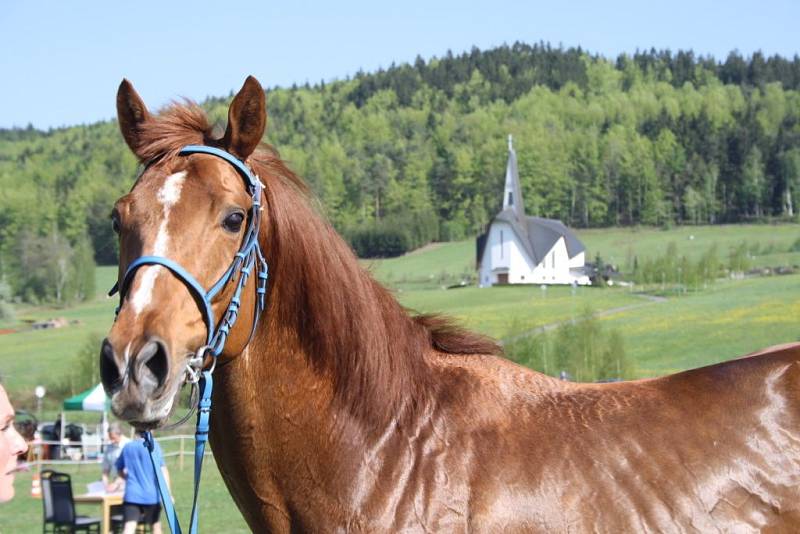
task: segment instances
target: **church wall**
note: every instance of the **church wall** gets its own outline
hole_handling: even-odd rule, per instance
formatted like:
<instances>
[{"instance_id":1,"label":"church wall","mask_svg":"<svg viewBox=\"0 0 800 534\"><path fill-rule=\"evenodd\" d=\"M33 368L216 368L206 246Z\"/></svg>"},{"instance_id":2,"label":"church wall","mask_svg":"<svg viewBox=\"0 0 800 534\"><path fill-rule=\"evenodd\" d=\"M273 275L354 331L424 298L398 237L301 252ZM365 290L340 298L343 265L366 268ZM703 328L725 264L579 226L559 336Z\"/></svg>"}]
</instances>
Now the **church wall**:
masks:
<instances>
[{"instance_id":1,"label":"church wall","mask_svg":"<svg viewBox=\"0 0 800 534\"><path fill-rule=\"evenodd\" d=\"M590 283L588 277L571 269L579 269L583 267L585 254L581 252L573 258L569 258L564 237L560 238L539 264L532 268L532 263L509 224L496 222L491 227L484 252L479 273L479 287L485 287L499 283L498 274L503 273L508 274L508 284L573 284L586 285Z\"/></svg>"},{"instance_id":2,"label":"church wall","mask_svg":"<svg viewBox=\"0 0 800 534\"><path fill-rule=\"evenodd\" d=\"M530 283L532 263L527 254L522 247L518 237L509 224L500 222L496 222L491 226L484 251L479 274L479 285L483 287L498 284L498 273L508 273L508 283Z\"/></svg>"},{"instance_id":3,"label":"church wall","mask_svg":"<svg viewBox=\"0 0 800 534\"><path fill-rule=\"evenodd\" d=\"M585 266L585 252L581 252L573 257L574 258L569 259L569 268L581 268Z\"/></svg>"},{"instance_id":4,"label":"church wall","mask_svg":"<svg viewBox=\"0 0 800 534\"><path fill-rule=\"evenodd\" d=\"M545 256L542 262L534 269L532 277L533 283L544 284L569 284L573 282L573 277L570 273L570 262L564 238L562 236Z\"/></svg>"}]
</instances>

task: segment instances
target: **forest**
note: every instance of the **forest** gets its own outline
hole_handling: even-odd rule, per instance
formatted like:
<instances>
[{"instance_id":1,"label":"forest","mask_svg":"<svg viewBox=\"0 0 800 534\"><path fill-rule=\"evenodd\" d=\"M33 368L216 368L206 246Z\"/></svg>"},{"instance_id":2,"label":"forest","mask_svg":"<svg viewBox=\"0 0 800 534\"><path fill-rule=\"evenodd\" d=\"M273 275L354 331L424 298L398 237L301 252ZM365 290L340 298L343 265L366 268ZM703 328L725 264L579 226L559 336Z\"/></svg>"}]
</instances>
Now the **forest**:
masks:
<instances>
[{"instance_id":1,"label":"forest","mask_svg":"<svg viewBox=\"0 0 800 534\"><path fill-rule=\"evenodd\" d=\"M695 224L795 220L800 192L800 58L767 57L757 52L746 58L734 50L723 61L686 51L650 50L606 58L579 49L517 43L513 45L424 59L338 80L267 90L269 121L265 139L314 190L321 209L361 255L393 255L432 241L461 239L478 234L500 207L509 133L513 136L527 214L557 218L574 227ZM91 265L116 263L116 242L108 217L114 201L129 189L139 170L112 121L41 131L31 127L0 130L0 300L70 302L92 294ZM200 103L223 129L230 95Z\"/></svg>"}]
</instances>

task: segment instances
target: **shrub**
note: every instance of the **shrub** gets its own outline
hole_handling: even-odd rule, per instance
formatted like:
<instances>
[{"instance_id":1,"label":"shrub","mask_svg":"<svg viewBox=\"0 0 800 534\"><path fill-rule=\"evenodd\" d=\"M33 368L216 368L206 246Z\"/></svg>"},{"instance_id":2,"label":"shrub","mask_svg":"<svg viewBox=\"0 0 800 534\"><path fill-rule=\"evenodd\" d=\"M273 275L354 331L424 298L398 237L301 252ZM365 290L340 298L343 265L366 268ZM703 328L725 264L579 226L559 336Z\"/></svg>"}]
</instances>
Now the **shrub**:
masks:
<instances>
[{"instance_id":1,"label":"shrub","mask_svg":"<svg viewBox=\"0 0 800 534\"><path fill-rule=\"evenodd\" d=\"M405 230L399 228L383 227L369 227L356 230L350 234L350 243L357 255L362 258L391 257L402 255L410 249L410 240Z\"/></svg>"},{"instance_id":2,"label":"shrub","mask_svg":"<svg viewBox=\"0 0 800 534\"><path fill-rule=\"evenodd\" d=\"M751 263L746 242L742 242L736 247L731 249L729 253L729 265L728 265L730 272L739 273L745 272L750 269Z\"/></svg>"},{"instance_id":3,"label":"shrub","mask_svg":"<svg viewBox=\"0 0 800 534\"><path fill-rule=\"evenodd\" d=\"M96 333L90 333L84 343L72 359L71 372L56 382L48 385L48 389L58 396L71 396L97 385L100 381L100 373L99 358L102 336Z\"/></svg>"},{"instance_id":4,"label":"shrub","mask_svg":"<svg viewBox=\"0 0 800 534\"><path fill-rule=\"evenodd\" d=\"M722 266L718 257L718 249L716 244L712 244L695 263L684 256L678 256L676 246L671 242L664 255L654 258L647 258L641 261L635 258L633 276L634 281L638 284L679 284L682 288L695 289L713 282L722 275Z\"/></svg>"},{"instance_id":5,"label":"shrub","mask_svg":"<svg viewBox=\"0 0 800 534\"><path fill-rule=\"evenodd\" d=\"M346 238L358 256L364 258L391 257L400 255L438 239L439 235L439 227L438 220L434 212L430 210L419 210L390 216L380 221L368 223L344 232Z\"/></svg>"},{"instance_id":6,"label":"shrub","mask_svg":"<svg viewBox=\"0 0 800 534\"><path fill-rule=\"evenodd\" d=\"M5 279L1 279L0 282L0 320L10 320L14 318L15 314L12 302L13 297L11 289Z\"/></svg>"},{"instance_id":7,"label":"shrub","mask_svg":"<svg viewBox=\"0 0 800 534\"><path fill-rule=\"evenodd\" d=\"M94 296L94 253L88 238L80 238L73 244L57 232L46 236L38 236L28 232L22 232L13 244L13 255L8 258L6 269L14 293L30 303L51 302L59 304L67 304L77 300L86 300Z\"/></svg>"},{"instance_id":8,"label":"shrub","mask_svg":"<svg viewBox=\"0 0 800 534\"><path fill-rule=\"evenodd\" d=\"M586 382L606 380L629 379L633 377L633 366L625 351L623 337L617 329L606 333L599 321L588 307L576 320L561 324L553 334L546 333L520 338L504 346L506 356L516 362L552 376L559 377L563 371L574 380Z\"/></svg>"}]
</instances>

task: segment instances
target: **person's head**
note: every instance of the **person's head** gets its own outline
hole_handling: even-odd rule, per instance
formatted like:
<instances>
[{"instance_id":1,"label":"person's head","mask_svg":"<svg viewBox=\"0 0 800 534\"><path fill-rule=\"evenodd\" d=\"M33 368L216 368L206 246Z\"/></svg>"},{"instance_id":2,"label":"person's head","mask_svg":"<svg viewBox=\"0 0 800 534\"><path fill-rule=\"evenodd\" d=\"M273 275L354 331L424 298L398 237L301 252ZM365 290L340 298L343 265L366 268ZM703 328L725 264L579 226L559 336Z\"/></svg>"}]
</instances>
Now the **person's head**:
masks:
<instances>
[{"instance_id":1,"label":"person's head","mask_svg":"<svg viewBox=\"0 0 800 534\"><path fill-rule=\"evenodd\" d=\"M17 457L27 450L27 444L17 431L14 425L14 411L3 387L0 384L0 502L9 501L14 495L14 475L17 465Z\"/></svg>"},{"instance_id":2,"label":"person's head","mask_svg":"<svg viewBox=\"0 0 800 534\"><path fill-rule=\"evenodd\" d=\"M109 440L113 443L118 444L122 436L122 432L119 423L110 423L108 430L108 434Z\"/></svg>"}]
</instances>

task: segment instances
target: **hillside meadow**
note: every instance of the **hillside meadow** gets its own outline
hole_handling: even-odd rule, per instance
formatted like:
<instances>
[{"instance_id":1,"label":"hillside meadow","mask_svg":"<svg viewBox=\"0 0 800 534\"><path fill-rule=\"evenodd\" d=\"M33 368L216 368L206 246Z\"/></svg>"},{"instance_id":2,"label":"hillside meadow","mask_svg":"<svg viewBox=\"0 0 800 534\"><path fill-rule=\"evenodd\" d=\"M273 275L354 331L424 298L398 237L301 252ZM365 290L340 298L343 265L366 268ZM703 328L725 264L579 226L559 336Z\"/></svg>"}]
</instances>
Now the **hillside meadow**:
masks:
<instances>
[{"instance_id":1,"label":"hillside meadow","mask_svg":"<svg viewBox=\"0 0 800 534\"><path fill-rule=\"evenodd\" d=\"M618 329L623 336L626 352L636 364L636 377L652 377L719 362L747 354L772 345L800 340L800 274L783 276L761 277L741 280L719 282L709 289L690 296L674 298L649 306L601 317L604 327Z\"/></svg>"},{"instance_id":2,"label":"hillside meadow","mask_svg":"<svg viewBox=\"0 0 800 534\"><path fill-rule=\"evenodd\" d=\"M716 244L720 260L725 264L731 249L746 243L752 267L771 267L800 265L800 224L754 224L747 225L683 226L666 229L643 227L622 228L613 230L587 229L576 232L588 249L587 261L592 261L598 253L605 262L619 266L623 271L630 271L634 258L642 259L655 257L664 253L669 243L674 243L679 255L684 255L694 261Z\"/></svg>"},{"instance_id":3,"label":"hillside meadow","mask_svg":"<svg viewBox=\"0 0 800 534\"><path fill-rule=\"evenodd\" d=\"M800 274L720 280L705 290L659 301L642 298L629 288L554 287L524 286L479 289L473 286L445 290L471 275L474 264L474 240L431 245L399 258L363 261L365 267L392 289L403 306L421 313L448 313L465 326L502 340L543 326L575 319L587 306L598 314L603 327L621 332L628 356L634 363L635 377L650 377L730 359L767 346L800 339ZM116 300L104 296L118 275L115 267L99 267L96 272L97 297L90 302L70 308L17 307L17 321L0 323L0 328L16 328L22 331L0 336L0 373L17 406L32 408L32 389L37 383L53 384L74 370L78 353L92 335L103 335L111 325ZM697 226L693 227L590 230L577 232L588 248L587 259L599 254L608 262L619 264L624 271L631 257L646 258L664 253L668 244L674 242L678 254L696 259L714 243L724 264L729 249L746 242L753 265L767 267L800 264L800 253L792 251L800 234L800 225ZM207 460L201 494L201 518L204 531L247 532L247 528L223 484L212 456ZM21 473L17 479L18 499L0 509L0 532L39 532L42 502L28 497L31 473ZM179 510L187 514L191 492L191 468L178 469L175 459L170 459ZM52 330L26 330L30 321L62 316L72 322L68 327ZM95 465L66 469L73 475L76 491L99 476ZM45 411L47 417L55 416L59 399L51 399ZM73 414L72 420L89 420L96 416ZM82 507L83 513L97 513L92 507Z\"/></svg>"},{"instance_id":4,"label":"hillside meadow","mask_svg":"<svg viewBox=\"0 0 800 534\"><path fill-rule=\"evenodd\" d=\"M750 262L753 267L774 267L800 265L800 224L752 224L746 225L683 226L669 228L635 227L607 229L582 229L575 232L587 248L586 261L594 261L598 254L605 263L613 264L625 273L632 270L634 259L642 260L664 254L669 244L674 243L678 254L695 261L716 244L719 259L725 263L731 250L744 243L748 250ZM404 289L429 289L456 284L474 273L476 249L474 239L455 242L432 244L398 258L379 260L363 260L364 265L380 280L392 287Z\"/></svg>"},{"instance_id":5,"label":"hillside meadow","mask_svg":"<svg viewBox=\"0 0 800 534\"><path fill-rule=\"evenodd\" d=\"M648 376L730 358L763 346L797 339L799 330L792 327L792 303L798 301L798 276L791 276L720 281L698 294L669 298L663 303L647 302L629 288L553 287L543 290L538 286L443 289L469 279L474 267L474 240L433 244L398 258L363 261L363 265L392 290L403 305L420 313L447 313L469 328L500 339L546 325L573 319L587 307L597 312L627 310L603 315L604 323L622 332L628 354L636 360L637 376ZM116 299L104 296L118 275L116 267L99 267L96 271L97 297L89 302L66 309L18 306L16 322L0 322L0 328L20 329L16 334L0 335L0 370L9 389L28 401L35 384L50 384L64 376L74 365L75 356L91 335L102 336L111 326ZM800 224L675 227L671 229L635 228L578 231L590 259L599 254L625 271L631 261L663 254L669 243L674 243L678 254L696 259L715 244L721 261L725 263L729 249L746 243L753 266L770 267L800 265L800 251L795 251L800 234ZM72 323L67 328L33 331L27 326L31 321L63 316ZM717 316L730 318L707 331L702 327Z\"/></svg>"}]
</instances>

